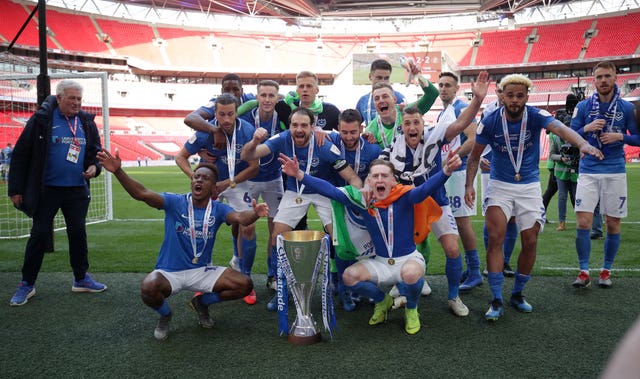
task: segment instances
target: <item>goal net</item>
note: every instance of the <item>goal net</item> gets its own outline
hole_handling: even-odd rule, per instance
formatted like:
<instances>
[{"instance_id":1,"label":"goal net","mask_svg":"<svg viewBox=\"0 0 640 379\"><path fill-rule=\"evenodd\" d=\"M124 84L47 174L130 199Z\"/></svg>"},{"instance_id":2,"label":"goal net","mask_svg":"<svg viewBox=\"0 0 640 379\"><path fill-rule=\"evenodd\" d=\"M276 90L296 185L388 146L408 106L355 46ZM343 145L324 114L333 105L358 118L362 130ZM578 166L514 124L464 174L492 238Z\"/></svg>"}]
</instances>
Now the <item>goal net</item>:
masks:
<instances>
[{"instance_id":1,"label":"goal net","mask_svg":"<svg viewBox=\"0 0 640 379\"><path fill-rule=\"evenodd\" d=\"M0 57L0 149L5 148L8 143L14 146L24 127L29 118L37 110L37 97L36 74L31 74L28 66L22 71L23 65L17 70L12 69L11 74L7 72L8 63L7 56L3 53ZM80 83L83 87L83 110L96 115L96 122L100 131L103 149L108 150L109 146L109 137L107 83L107 73L65 73L50 75L52 94L54 94L57 83L64 79L71 79ZM25 237L29 235L31 224L31 220L21 212L15 209L7 194L7 184L6 180L0 183L0 239ZM87 217L87 223L96 223L113 219L112 208L111 177L103 172L101 175L91 180L91 202ZM59 230L65 227L64 219L60 211L54 221L54 229Z\"/></svg>"}]
</instances>

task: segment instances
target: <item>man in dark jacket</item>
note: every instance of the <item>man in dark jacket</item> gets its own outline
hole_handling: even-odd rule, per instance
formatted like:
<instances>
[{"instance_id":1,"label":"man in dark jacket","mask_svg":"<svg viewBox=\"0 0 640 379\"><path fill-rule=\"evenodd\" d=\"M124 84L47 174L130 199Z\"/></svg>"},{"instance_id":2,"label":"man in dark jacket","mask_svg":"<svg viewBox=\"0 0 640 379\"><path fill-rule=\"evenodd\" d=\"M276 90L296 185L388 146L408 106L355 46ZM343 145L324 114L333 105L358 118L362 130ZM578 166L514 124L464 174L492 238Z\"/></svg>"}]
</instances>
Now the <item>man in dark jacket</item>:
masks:
<instances>
[{"instance_id":1,"label":"man in dark jacket","mask_svg":"<svg viewBox=\"0 0 640 379\"><path fill-rule=\"evenodd\" d=\"M52 228L53 220L59 209L63 211L69 243L70 262L74 273L73 292L102 292L107 288L104 284L94 281L88 273L88 253L85 222L90 201L89 180L100 173L100 165L96 156L101 149L100 137L93 115L80 110L83 90L79 83L71 80L63 80L57 85L56 96L49 96L29 120L15 146L10 167L8 193L14 206L34 219L29 239L27 243L22 271L22 280L10 302L11 306L24 305L35 293L35 282L42 263L45 250Z\"/></svg>"}]
</instances>

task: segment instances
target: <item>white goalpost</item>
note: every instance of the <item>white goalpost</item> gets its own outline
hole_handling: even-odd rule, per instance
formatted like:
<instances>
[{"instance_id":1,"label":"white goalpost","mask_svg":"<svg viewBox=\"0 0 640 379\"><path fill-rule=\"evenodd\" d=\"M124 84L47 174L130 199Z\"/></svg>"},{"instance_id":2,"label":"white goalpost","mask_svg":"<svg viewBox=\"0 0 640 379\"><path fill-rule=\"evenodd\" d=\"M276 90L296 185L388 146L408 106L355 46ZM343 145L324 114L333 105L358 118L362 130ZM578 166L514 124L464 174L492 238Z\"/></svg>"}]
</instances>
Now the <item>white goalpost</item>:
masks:
<instances>
[{"instance_id":1,"label":"white goalpost","mask_svg":"<svg viewBox=\"0 0 640 379\"><path fill-rule=\"evenodd\" d=\"M0 63L5 63L5 70L0 71L0 149L5 147L8 143L15 144L28 119L37 109L37 91L36 84L37 74L25 73L17 74L13 69L11 74L2 75L6 70L6 60ZM82 109L96 115L96 122L100 131L103 150L109 151L110 145L108 94L107 87L107 73L97 73L58 73L50 75L52 94L55 94L55 88L58 82L64 79L71 79L80 83L84 87ZM31 220L21 212L15 209L7 194L7 183L3 182L0 186L0 239L27 237L30 234ZM97 223L113 219L111 177L103 170L102 174L90 181L91 199L89 210L87 216L87 223ZM60 211L54 221L54 229L59 230L65 227L64 219ZM25 71L31 71L27 66Z\"/></svg>"}]
</instances>

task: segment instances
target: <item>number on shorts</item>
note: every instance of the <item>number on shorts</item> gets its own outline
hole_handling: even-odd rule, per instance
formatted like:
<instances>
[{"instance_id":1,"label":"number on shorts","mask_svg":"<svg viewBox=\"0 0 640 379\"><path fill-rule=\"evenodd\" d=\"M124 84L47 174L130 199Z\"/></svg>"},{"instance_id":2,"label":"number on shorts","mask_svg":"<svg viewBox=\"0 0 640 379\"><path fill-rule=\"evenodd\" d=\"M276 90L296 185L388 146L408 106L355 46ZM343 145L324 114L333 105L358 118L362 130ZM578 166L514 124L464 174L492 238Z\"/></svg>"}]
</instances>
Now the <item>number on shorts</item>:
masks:
<instances>
[{"instance_id":1,"label":"number on shorts","mask_svg":"<svg viewBox=\"0 0 640 379\"><path fill-rule=\"evenodd\" d=\"M624 206L626 201L626 197L621 197L619 198L621 202L620 201L619 209L623 209L623 205Z\"/></svg>"},{"instance_id":2,"label":"number on shorts","mask_svg":"<svg viewBox=\"0 0 640 379\"><path fill-rule=\"evenodd\" d=\"M243 196L243 201L244 201L249 204L251 204L252 200L248 193L249 192L245 192Z\"/></svg>"}]
</instances>

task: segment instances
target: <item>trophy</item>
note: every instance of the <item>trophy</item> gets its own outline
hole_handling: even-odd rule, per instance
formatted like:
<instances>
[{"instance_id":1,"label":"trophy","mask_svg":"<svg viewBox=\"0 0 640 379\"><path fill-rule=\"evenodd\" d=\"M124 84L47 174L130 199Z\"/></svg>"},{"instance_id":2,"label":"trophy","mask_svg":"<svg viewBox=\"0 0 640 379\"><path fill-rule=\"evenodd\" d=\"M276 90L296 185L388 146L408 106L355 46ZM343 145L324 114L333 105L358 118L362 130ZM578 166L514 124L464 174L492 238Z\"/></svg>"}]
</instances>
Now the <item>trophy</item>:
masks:
<instances>
[{"instance_id":1,"label":"trophy","mask_svg":"<svg viewBox=\"0 0 640 379\"><path fill-rule=\"evenodd\" d=\"M306 230L285 232L278 236L278 307L281 333L287 333L288 319L287 308L288 304L287 287L292 294L297 314L295 319L288 333L288 341L293 344L304 345L320 342L322 338L310 310L312 297L319 272L324 261L323 295L323 318L326 328L331 332L328 321L332 315L333 308L331 302L331 295L327 296L329 271L328 266L328 249L329 237L323 232ZM330 306L331 310L327 311Z\"/></svg>"}]
</instances>

